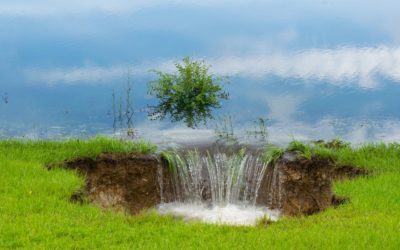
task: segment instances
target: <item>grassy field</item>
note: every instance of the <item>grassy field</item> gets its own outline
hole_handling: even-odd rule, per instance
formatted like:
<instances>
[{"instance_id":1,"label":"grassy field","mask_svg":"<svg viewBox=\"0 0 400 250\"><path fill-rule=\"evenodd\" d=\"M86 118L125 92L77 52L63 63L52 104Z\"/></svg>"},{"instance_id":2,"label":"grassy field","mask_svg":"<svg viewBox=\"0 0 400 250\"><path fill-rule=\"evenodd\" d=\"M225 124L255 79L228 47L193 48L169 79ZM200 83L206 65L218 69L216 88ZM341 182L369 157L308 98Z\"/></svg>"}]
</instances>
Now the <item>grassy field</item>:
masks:
<instances>
[{"instance_id":1,"label":"grassy field","mask_svg":"<svg viewBox=\"0 0 400 250\"><path fill-rule=\"evenodd\" d=\"M81 156L94 156L102 152L124 152L131 151L145 153L154 152L155 148L147 143L123 143L102 138L98 138L88 141L38 142L0 141L0 248L55 249L216 249L379 249L400 249L400 146L396 144L370 144L361 146L354 149L346 147L335 150L318 149L318 153L333 156L343 163L364 167L375 171L373 176L356 180L335 183L335 191L340 195L351 197L351 202L340 207L313 216L296 218L284 218L270 226L246 227L236 227L209 225L198 223L188 223L168 217L158 216L154 211L133 216L101 210L89 204L80 205L69 203L70 194L82 187L83 179L71 171L59 169L49 171L45 168L45 164Z\"/></svg>"}]
</instances>

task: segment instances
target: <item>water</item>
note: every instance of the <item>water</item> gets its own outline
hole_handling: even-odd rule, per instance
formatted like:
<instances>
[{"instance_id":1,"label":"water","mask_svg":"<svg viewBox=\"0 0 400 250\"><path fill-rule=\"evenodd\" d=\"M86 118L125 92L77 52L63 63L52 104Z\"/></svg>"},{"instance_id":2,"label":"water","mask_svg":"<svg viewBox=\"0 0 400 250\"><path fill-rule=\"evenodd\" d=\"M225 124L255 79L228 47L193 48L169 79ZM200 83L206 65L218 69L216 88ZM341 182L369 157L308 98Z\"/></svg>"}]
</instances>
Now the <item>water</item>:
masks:
<instances>
[{"instance_id":1,"label":"water","mask_svg":"<svg viewBox=\"0 0 400 250\"><path fill-rule=\"evenodd\" d=\"M278 220L279 216L279 211L275 210L271 210L266 207L260 207L256 206L252 207L243 206L235 204L229 204L225 206L216 206L210 207L203 204L195 204L176 202L174 203L167 203L159 205L158 211L162 214L169 214L192 221L199 221L212 224L223 224L234 225L251 226L255 225L260 219L267 218L272 221Z\"/></svg>"},{"instance_id":2,"label":"water","mask_svg":"<svg viewBox=\"0 0 400 250\"><path fill-rule=\"evenodd\" d=\"M215 117L232 116L235 132L241 135L253 127L253 121L261 117L269 119L268 126L270 140L275 143L285 142L294 137L303 140L342 138L356 143L368 140L400 141L400 103L397 96L400 91L400 37L398 29L400 2L395 0L379 1L347 1L325 0L296 1L292 0L250 1L177 1L145 0L129 1L124 0L106 1L53 1L1 0L0 5L0 33L0 46L4 53L0 53L0 138L16 137L61 139L67 137L88 137L98 133L111 134L113 130L112 93L114 88L117 100L125 90L126 74L130 68L132 73L134 109L133 123L144 139L169 144L182 140L200 140L211 137L215 126L214 121L194 132L179 123L171 123L167 120L156 122L147 120L146 108L155 102L147 93L146 83L156 77L150 69L172 71L175 63L185 56L207 60L214 74L230 76L230 83L225 87L232 97L215 112Z\"/></svg>"},{"instance_id":3,"label":"water","mask_svg":"<svg viewBox=\"0 0 400 250\"><path fill-rule=\"evenodd\" d=\"M253 225L260 219L265 217L275 221L279 216L279 211L273 211L264 206L259 206L256 204L258 192L266 170L267 165L258 152L247 152L241 149L237 152L209 151L187 150L189 151L177 152L174 156L174 165L172 173L175 196L175 202L169 203L161 203L158 209L161 214L170 214L192 220L198 220L209 223L218 223L240 225Z\"/></svg>"}]
</instances>

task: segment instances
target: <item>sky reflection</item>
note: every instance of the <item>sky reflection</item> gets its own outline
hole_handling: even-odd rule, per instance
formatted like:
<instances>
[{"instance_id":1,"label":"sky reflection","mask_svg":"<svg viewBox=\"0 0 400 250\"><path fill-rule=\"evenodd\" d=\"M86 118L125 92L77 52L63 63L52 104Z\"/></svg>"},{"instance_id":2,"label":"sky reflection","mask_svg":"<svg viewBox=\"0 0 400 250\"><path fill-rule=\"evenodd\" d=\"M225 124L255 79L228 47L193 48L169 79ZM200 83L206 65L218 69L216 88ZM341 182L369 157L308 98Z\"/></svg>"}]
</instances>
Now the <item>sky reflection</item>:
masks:
<instances>
[{"instance_id":1,"label":"sky reflection","mask_svg":"<svg viewBox=\"0 0 400 250\"><path fill-rule=\"evenodd\" d=\"M231 115L238 133L243 133L257 117L269 118L270 139L279 143L293 137L305 139L327 139L339 136L357 142L368 140L396 140L400 130L400 103L397 98L400 88L400 32L398 28L400 2L392 0L374 1L351 0L253 1L179 1L137 0L95 1L3 0L0 5L0 44L2 51L0 58L0 137L58 138L66 136L84 136L112 132L111 95L113 88L119 94L123 91L127 72L131 71L134 81L134 105L137 112L133 122L144 137L163 137L173 140L177 130L187 132L183 125L148 121L144 111L148 104L155 103L147 94L146 82L155 77L148 70L156 69L172 72L174 63L185 56L207 60L215 74L231 76L227 88L233 98L223 103L223 109L217 111L215 116ZM208 138L208 133L213 131L213 124L199 131L199 138Z\"/></svg>"}]
</instances>

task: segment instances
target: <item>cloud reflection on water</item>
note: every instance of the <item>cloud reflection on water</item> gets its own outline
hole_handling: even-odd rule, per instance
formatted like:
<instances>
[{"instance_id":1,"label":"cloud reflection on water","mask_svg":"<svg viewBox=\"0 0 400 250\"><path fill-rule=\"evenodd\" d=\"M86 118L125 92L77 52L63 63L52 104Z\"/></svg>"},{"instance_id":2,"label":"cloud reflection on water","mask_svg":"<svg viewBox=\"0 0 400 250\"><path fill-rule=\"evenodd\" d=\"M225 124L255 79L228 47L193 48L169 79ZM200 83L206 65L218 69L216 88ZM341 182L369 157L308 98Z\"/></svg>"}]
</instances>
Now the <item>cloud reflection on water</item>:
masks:
<instances>
[{"instance_id":1,"label":"cloud reflection on water","mask_svg":"<svg viewBox=\"0 0 400 250\"><path fill-rule=\"evenodd\" d=\"M278 53L266 55L246 56L227 56L216 58L204 58L212 66L211 70L216 74L231 76L241 76L255 78L261 78L271 75L283 78L296 78L304 80L311 80L322 81L339 86L350 85L365 88L373 88L379 86L379 78L389 79L396 82L400 81L400 48L382 47L372 47L358 48L344 47L326 50L313 49L292 53ZM33 69L25 70L26 77L32 82L43 82L52 85L57 84L92 83L101 80L106 81L121 77L130 69L134 75L148 75L152 69L167 71L172 71L178 59L168 59L164 61L129 66L128 64L122 66L118 65L110 67L87 66L79 68Z\"/></svg>"}]
</instances>

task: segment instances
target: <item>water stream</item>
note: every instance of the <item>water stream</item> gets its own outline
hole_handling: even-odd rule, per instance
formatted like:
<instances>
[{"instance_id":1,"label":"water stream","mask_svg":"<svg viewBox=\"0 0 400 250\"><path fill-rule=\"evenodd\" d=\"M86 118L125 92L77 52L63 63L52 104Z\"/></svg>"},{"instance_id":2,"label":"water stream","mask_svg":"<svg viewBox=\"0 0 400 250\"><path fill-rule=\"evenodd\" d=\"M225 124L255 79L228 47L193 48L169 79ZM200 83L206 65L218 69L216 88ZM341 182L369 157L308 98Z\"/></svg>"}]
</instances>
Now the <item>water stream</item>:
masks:
<instances>
[{"instance_id":1,"label":"water stream","mask_svg":"<svg viewBox=\"0 0 400 250\"><path fill-rule=\"evenodd\" d=\"M161 203L158 208L160 214L172 214L190 220L198 220L208 223L243 225L254 225L260 219L265 217L271 220L276 220L279 216L279 212L256 204L258 192L266 170L267 166L260 153L246 151L242 149L234 152L225 152L222 150L206 151L196 150L190 150L174 153L172 161L172 180L175 196L175 201L168 203Z\"/></svg>"}]
</instances>

